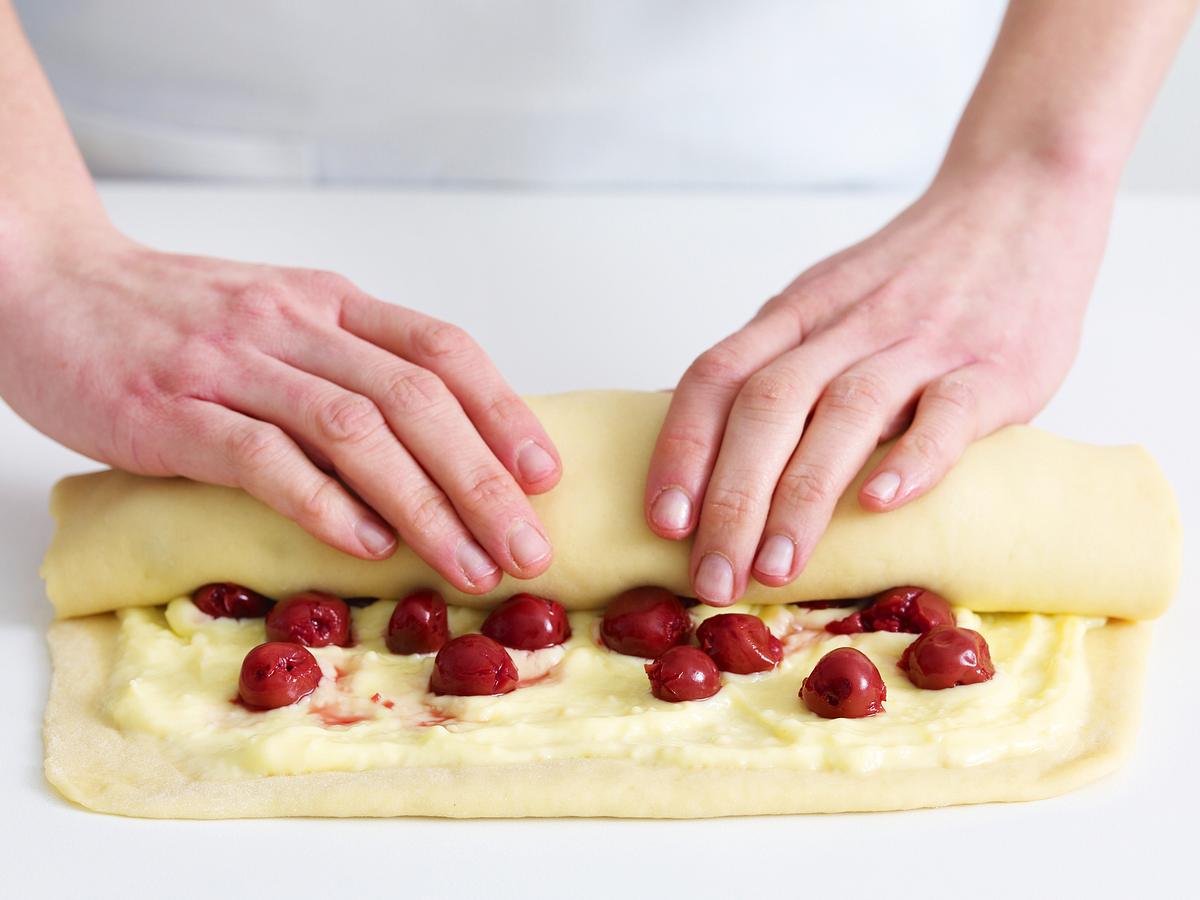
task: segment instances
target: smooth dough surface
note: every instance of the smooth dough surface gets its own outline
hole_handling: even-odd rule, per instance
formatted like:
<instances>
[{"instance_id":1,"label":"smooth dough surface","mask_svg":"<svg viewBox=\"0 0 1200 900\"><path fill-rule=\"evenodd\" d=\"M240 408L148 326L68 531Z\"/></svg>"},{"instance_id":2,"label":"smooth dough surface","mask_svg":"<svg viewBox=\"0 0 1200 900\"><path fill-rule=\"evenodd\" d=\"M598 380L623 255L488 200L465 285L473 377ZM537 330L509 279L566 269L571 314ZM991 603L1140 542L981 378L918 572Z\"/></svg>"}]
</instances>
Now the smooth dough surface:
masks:
<instances>
[{"instance_id":1,"label":"smooth dough surface","mask_svg":"<svg viewBox=\"0 0 1200 900\"><path fill-rule=\"evenodd\" d=\"M877 770L865 773L771 769L701 769L618 760L578 759L516 765L384 768L365 771L218 779L188 775L163 754L160 742L148 735L117 730L102 712L117 652L117 616L107 614L53 624L49 637L54 670L45 728L47 778L69 799L99 811L146 817L205 818L293 816L383 816L416 815L463 817L602 816L671 818L782 813L887 810L981 802L1028 800L1060 794L1100 777L1115 768L1133 744L1149 625L1113 622L1087 632L1086 653L1093 691L1076 740L1055 754L1043 753L979 765Z\"/></svg>"},{"instance_id":2,"label":"smooth dough surface","mask_svg":"<svg viewBox=\"0 0 1200 900\"><path fill-rule=\"evenodd\" d=\"M478 598L455 591L405 547L383 562L360 561L327 547L241 491L173 479L150 479L113 471L68 478L56 486L51 505L59 527L42 569L49 596L61 618L161 603L211 581L239 581L273 597L317 587L339 594L397 597L419 587L438 587L450 602L487 607L521 589L552 596L572 608L601 605L622 589L643 584L659 584L687 595L689 543L664 541L649 532L642 514L645 472L669 399L668 394L604 391L529 398L529 404L555 440L565 465L561 485L532 501L555 546L555 560L546 574L529 582L506 577L495 590ZM772 589L751 581L746 602L767 603L864 596L900 584L920 584L977 611L1024 611L1144 619L1162 614L1174 593L1182 554L1179 515L1171 488L1150 456L1139 447L1094 447L1014 425L974 444L938 488L900 510L876 515L858 507L857 482L847 491L804 573L790 587Z\"/></svg>"}]
</instances>

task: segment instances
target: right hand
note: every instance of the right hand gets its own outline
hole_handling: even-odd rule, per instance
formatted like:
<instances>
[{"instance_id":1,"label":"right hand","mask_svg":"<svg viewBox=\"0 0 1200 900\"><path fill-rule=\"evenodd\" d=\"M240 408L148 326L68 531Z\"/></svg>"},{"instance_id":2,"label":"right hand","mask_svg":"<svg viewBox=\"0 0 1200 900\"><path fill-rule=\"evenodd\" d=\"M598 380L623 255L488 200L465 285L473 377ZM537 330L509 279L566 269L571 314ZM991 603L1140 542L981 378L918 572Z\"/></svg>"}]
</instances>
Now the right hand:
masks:
<instances>
[{"instance_id":1,"label":"right hand","mask_svg":"<svg viewBox=\"0 0 1200 900\"><path fill-rule=\"evenodd\" d=\"M562 465L548 435L479 347L460 328L368 296L343 277L329 273L161 253L139 246L105 227L48 244L0 227L0 394L18 414L49 436L92 458L135 473L188 478L242 488L334 548L367 560L389 557L399 537L454 586L469 594L487 592L507 573L522 579L537 576L551 564L551 546L525 494L545 492L558 482Z\"/></svg>"}]
</instances>

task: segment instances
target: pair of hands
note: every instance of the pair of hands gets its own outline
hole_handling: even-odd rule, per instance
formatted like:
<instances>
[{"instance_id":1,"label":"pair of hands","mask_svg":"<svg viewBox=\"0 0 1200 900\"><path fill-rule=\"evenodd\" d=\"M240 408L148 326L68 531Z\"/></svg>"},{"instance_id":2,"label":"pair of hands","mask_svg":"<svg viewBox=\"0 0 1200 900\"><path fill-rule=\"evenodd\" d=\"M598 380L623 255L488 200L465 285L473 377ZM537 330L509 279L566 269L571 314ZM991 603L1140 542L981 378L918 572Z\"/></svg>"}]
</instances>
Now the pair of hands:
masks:
<instances>
[{"instance_id":1,"label":"pair of hands","mask_svg":"<svg viewBox=\"0 0 1200 900\"><path fill-rule=\"evenodd\" d=\"M33 236L6 243L0 261L0 394L31 424L75 450L123 469L241 487L332 546L363 559L383 559L401 538L460 591L486 593L506 572L518 578L536 577L551 564L551 544L526 497L554 487L562 465L546 432L477 345L456 326L372 298L338 275L152 252L99 224L64 241ZM807 270L740 330L699 356L679 382L648 473L645 512L654 532L670 540L695 535L691 569L696 596L715 606L734 603L752 577L768 585L786 585L802 571L840 496L880 441L901 436L859 491L862 506L881 513L902 505L935 485L972 439L1037 413L1060 383L1073 357L1108 223L1107 201L1066 180L1024 171L983 177L943 174L917 202L871 238Z\"/></svg>"}]
</instances>

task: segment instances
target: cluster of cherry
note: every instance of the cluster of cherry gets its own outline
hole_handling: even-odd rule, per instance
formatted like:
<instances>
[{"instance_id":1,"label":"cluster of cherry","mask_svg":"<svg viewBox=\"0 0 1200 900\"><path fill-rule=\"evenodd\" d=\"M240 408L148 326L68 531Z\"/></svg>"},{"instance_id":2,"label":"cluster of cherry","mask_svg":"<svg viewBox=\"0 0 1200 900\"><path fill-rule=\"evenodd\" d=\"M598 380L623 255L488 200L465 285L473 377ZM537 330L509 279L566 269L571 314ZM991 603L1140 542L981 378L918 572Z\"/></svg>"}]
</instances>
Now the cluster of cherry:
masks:
<instances>
[{"instance_id":1,"label":"cluster of cherry","mask_svg":"<svg viewBox=\"0 0 1200 900\"><path fill-rule=\"evenodd\" d=\"M645 667L653 696L668 702L705 700L721 690L720 673L750 674L773 670L783 658L783 645L757 616L727 612L706 618L696 631L697 647L690 644L692 621L682 600L665 588L641 587L624 591L609 604L600 623L600 641L615 652L651 660ZM556 601L521 592L491 611L478 632L450 638L445 602L437 592L423 589L404 598L395 607L386 631L387 648L397 654L436 653L429 688L435 694L466 696L505 694L517 689L520 676L508 650L532 651L560 645L572 636L566 609ZM264 616L267 642L252 649L245 658L239 680L239 700L251 709L271 709L289 705L314 691L322 676L319 665L307 647L351 644L350 606L373 602L374 598L341 598L317 590L301 593L277 603L240 585L223 583L204 585L193 594L194 605L210 616L240 618ZM865 608L825 626L834 635L886 630L920 635L902 654L898 664L916 687L941 689L989 680L995 672L985 639L975 631L957 627L950 607L941 596L921 588L903 587L884 592ZM802 682L799 697L811 711L825 718L860 718L882 712L887 689L876 666L856 648L842 647L827 653Z\"/></svg>"}]
</instances>

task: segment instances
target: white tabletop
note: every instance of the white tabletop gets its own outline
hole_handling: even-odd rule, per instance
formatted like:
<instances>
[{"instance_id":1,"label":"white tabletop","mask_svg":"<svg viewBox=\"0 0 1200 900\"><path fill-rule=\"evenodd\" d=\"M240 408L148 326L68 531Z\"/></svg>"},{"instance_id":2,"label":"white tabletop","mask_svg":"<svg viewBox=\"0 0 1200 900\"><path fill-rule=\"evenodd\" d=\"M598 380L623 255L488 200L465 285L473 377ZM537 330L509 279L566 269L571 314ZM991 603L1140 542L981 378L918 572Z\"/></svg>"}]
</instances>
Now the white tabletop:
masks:
<instances>
[{"instance_id":1,"label":"white tabletop","mask_svg":"<svg viewBox=\"0 0 1200 900\"><path fill-rule=\"evenodd\" d=\"M460 822L429 820L144 821L92 814L63 801L42 779L40 723L49 674L43 634L51 615L35 570L51 532L45 501L54 479L94 465L42 438L0 405L0 567L6 585L0 605L0 651L9 679L9 713L0 718L0 810L6 825L0 856L6 896L325 896L640 896L816 896L821 889L881 896L1001 896L1017 889L1119 895L1152 883L1167 895L1194 871L1194 811L1200 795L1195 697L1198 661L1191 638L1200 547L1189 537L1184 584L1173 609L1157 626L1139 751L1118 775L1068 796L1043 802L900 813L673 822L589 820ZM524 393L587 387L656 388L670 386L693 356L746 319L760 302L815 259L867 234L908 199L899 195L827 194L602 195L248 191L107 185L103 195L117 223L138 238L164 248L337 269L372 292L465 325ZM1141 442L1157 455L1175 486L1187 521L1200 511L1200 466L1196 465L1200 256L1200 196L1188 198L1123 197L1076 368L1039 424L1065 435L1099 443Z\"/></svg>"}]
</instances>

